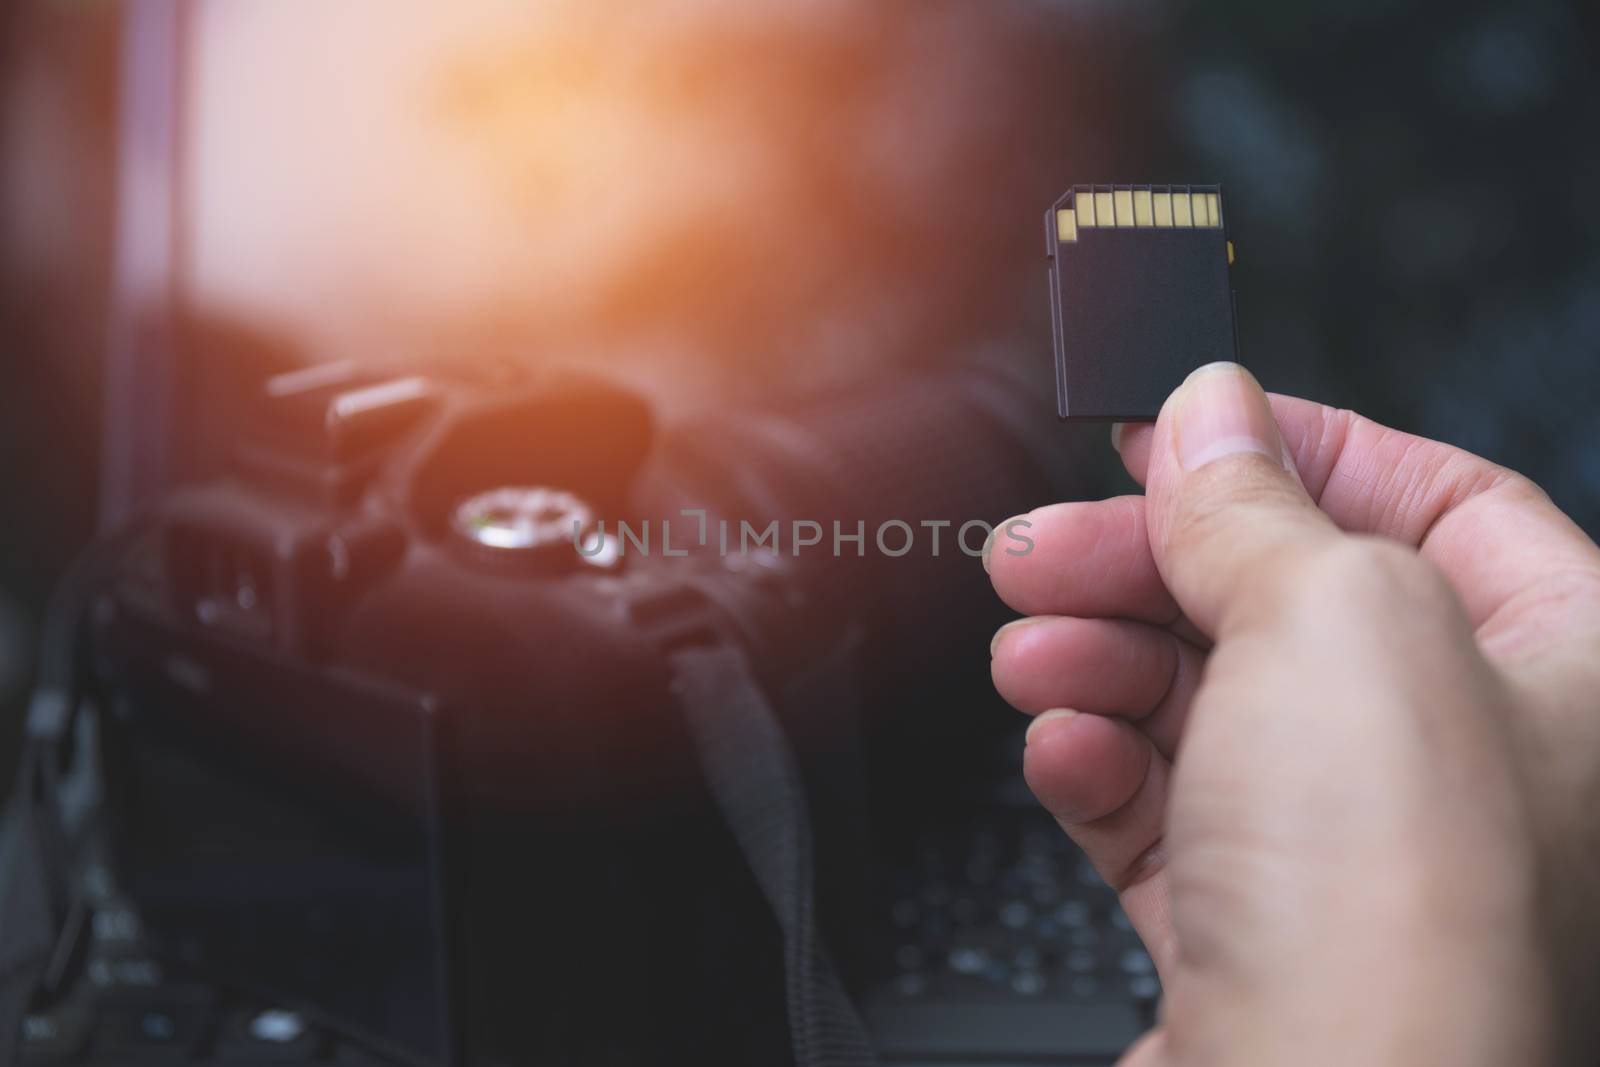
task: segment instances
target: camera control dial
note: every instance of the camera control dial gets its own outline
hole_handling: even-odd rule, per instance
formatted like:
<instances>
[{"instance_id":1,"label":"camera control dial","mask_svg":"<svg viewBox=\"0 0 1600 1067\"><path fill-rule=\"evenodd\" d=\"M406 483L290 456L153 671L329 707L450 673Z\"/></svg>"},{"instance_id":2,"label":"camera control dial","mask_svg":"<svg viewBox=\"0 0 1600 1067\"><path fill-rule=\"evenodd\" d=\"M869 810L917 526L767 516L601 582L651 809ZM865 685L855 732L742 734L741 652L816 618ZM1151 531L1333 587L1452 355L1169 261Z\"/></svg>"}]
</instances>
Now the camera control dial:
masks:
<instances>
[{"instance_id":1,"label":"camera control dial","mask_svg":"<svg viewBox=\"0 0 1600 1067\"><path fill-rule=\"evenodd\" d=\"M579 561L606 568L616 563L616 546L595 529L595 517L589 506L571 492L544 487L510 486L480 492L462 500L451 514L450 527L459 542L471 549L475 558L490 562L556 568Z\"/></svg>"}]
</instances>

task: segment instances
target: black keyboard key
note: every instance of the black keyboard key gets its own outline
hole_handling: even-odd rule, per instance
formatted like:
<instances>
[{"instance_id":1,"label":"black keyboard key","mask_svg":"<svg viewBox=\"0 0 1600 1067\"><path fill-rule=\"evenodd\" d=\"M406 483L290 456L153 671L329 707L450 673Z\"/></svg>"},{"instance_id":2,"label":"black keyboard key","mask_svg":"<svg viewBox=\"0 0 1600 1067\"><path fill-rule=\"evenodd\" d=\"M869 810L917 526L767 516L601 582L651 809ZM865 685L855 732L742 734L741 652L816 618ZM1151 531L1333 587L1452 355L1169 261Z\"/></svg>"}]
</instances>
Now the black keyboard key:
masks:
<instances>
[{"instance_id":1,"label":"black keyboard key","mask_svg":"<svg viewBox=\"0 0 1600 1067\"><path fill-rule=\"evenodd\" d=\"M1048 989L1048 978L1037 970L1025 969L1019 969L1010 976L1010 986L1013 991L1020 996L1029 997L1038 997L1044 995Z\"/></svg>"},{"instance_id":2,"label":"black keyboard key","mask_svg":"<svg viewBox=\"0 0 1600 1067\"><path fill-rule=\"evenodd\" d=\"M137 914L129 907L122 905L109 905L96 910L92 919L92 930L95 944L100 947L117 947L138 945L141 934L141 926Z\"/></svg>"},{"instance_id":3,"label":"black keyboard key","mask_svg":"<svg viewBox=\"0 0 1600 1067\"><path fill-rule=\"evenodd\" d=\"M987 949L980 947L964 946L952 950L947 957L947 964L950 970L962 975L973 976L984 973L991 966L992 958Z\"/></svg>"},{"instance_id":4,"label":"black keyboard key","mask_svg":"<svg viewBox=\"0 0 1600 1067\"><path fill-rule=\"evenodd\" d=\"M1065 954L1064 959L1065 970L1075 974L1094 974L1100 969L1100 958L1093 950L1086 948L1073 948Z\"/></svg>"},{"instance_id":5,"label":"black keyboard key","mask_svg":"<svg viewBox=\"0 0 1600 1067\"><path fill-rule=\"evenodd\" d=\"M1140 1001L1153 1001L1159 999L1161 991L1159 980L1153 975L1138 975L1128 978L1127 987L1131 996Z\"/></svg>"},{"instance_id":6,"label":"black keyboard key","mask_svg":"<svg viewBox=\"0 0 1600 1067\"><path fill-rule=\"evenodd\" d=\"M1154 975L1155 969L1153 962L1148 954L1143 948L1129 948L1122 952L1119 958L1119 968L1128 975L1141 976Z\"/></svg>"},{"instance_id":7,"label":"black keyboard key","mask_svg":"<svg viewBox=\"0 0 1600 1067\"><path fill-rule=\"evenodd\" d=\"M1053 911L1052 917L1060 926L1071 929L1081 928L1089 925L1091 921L1091 914L1089 906L1082 901L1074 900L1063 903Z\"/></svg>"},{"instance_id":8,"label":"black keyboard key","mask_svg":"<svg viewBox=\"0 0 1600 1067\"><path fill-rule=\"evenodd\" d=\"M138 955L96 955L86 966L87 977L92 986L102 990L157 990L162 984L165 976L162 968L157 961Z\"/></svg>"},{"instance_id":9,"label":"black keyboard key","mask_svg":"<svg viewBox=\"0 0 1600 1067\"><path fill-rule=\"evenodd\" d=\"M1097 1002L1105 998L1105 991L1099 978L1092 974L1079 974L1071 977L1066 984L1066 989L1070 996L1077 1000L1089 1002Z\"/></svg>"},{"instance_id":10,"label":"black keyboard key","mask_svg":"<svg viewBox=\"0 0 1600 1067\"><path fill-rule=\"evenodd\" d=\"M146 1006L109 1009L103 1013L95 1032L94 1049L96 1058L162 1062L183 1059L194 1051L202 1034L207 1011L192 1004L152 1004Z\"/></svg>"},{"instance_id":11,"label":"black keyboard key","mask_svg":"<svg viewBox=\"0 0 1600 1067\"><path fill-rule=\"evenodd\" d=\"M76 1061L85 1046L89 1030L89 1017L86 1009L76 1006L57 1008L48 1012L26 1015L23 1020L20 1037L22 1062L29 1064L50 1064Z\"/></svg>"},{"instance_id":12,"label":"black keyboard key","mask_svg":"<svg viewBox=\"0 0 1600 1067\"><path fill-rule=\"evenodd\" d=\"M930 984L926 975L920 972L907 972L896 977L893 983L893 989L898 996L908 998L920 997L928 991Z\"/></svg>"},{"instance_id":13,"label":"black keyboard key","mask_svg":"<svg viewBox=\"0 0 1600 1067\"><path fill-rule=\"evenodd\" d=\"M1002 905L998 911L998 917L1001 924L1006 927L1013 930L1022 930L1028 927L1033 920L1034 916L1033 908L1026 902L1021 900L1011 900Z\"/></svg>"},{"instance_id":14,"label":"black keyboard key","mask_svg":"<svg viewBox=\"0 0 1600 1067\"><path fill-rule=\"evenodd\" d=\"M323 1049L323 1036L296 1012L280 1009L264 1008L232 1011L226 1016L221 1025L216 1046L216 1058L226 1060L247 1060L253 1063L279 1063L318 1059Z\"/></svg>"}]
</instances>

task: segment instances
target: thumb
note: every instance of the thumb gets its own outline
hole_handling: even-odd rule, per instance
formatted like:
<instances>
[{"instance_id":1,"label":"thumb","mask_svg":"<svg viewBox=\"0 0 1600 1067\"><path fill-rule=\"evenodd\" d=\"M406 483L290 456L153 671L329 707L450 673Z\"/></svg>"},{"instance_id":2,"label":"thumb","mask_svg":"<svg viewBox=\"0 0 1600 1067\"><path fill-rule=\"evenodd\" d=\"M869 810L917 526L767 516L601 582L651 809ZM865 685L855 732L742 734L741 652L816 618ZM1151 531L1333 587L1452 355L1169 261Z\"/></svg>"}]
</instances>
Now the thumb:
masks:
<instances>
[{"instance_id":1,"label":"thumb","mask_svg":"<svg viewBox=\"0 0 1600 1067\"><path fill-rule=\"evenodd\" d=\"M1308 552L1334 544L1343 536L1306 493L1283 441L1267 397L1253 376L1237 363L1215 363L1196 369L1163 406L1153 433L1147 483L1147 515L1152 553L1166 584L1187 617L1214 639L1232 627L1249 623L1252 611L1270 606L1289 585Z\"/></svg>"}]
</instances>

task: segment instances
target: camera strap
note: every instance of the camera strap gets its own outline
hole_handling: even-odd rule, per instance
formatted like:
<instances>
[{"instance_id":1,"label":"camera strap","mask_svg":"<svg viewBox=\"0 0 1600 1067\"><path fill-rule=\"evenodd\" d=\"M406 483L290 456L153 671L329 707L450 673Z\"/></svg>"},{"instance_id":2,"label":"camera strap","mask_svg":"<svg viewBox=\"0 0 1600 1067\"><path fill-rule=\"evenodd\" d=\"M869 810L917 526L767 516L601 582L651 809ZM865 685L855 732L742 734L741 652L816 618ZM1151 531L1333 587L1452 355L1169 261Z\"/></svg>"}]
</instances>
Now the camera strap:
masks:
<instances>
[{"instance_id":1,"label":"camera strap","mask_svg":"<svg viewBox=\"0 0 1600 1067\"><path fill-rule=\"evenodd\" d=\"M93 731L80 720L77 669L79 627L91 596L145 527L138 518L81 553L60 580L44 615L38 685L29 706L15 782L0 822L0 1066L9 1061L25 1013L34 1002L58 996L69 987L83 961L90 912L75 876L87 793L83 787L95 773L89 753ZM76 795L69 805L66 791Z\"/></svg>"},{"instance_id":2,"label":"camera strap","mask_svg":"<svg viewBox=\"0 0 1600 1067\"><path fill-rule=\"evenodd\" d=\"M67 698L50 690L41 690L31 704L15 785L0 828L0 1063L19 1032L23 1016L36 996L58 993L81 938L85 913L70 884L70 848L61 805L59 771L67 738Z\"/></svg>"},{"instance_id":3,"label":"camera strap","mask_svg":"<svg viewBox=\"0 0 1600 1067\"><path fill-rule=\"evenodd\" d=\"M794 751L778 717L738 648L726 647L686 647L671 654L675 693L681 704L711 791L776 918L782 935L789 1025L796 1067L867 1067L877 1062L866 1029L832 963L817 924L813 842L805 788Z\"/></svg>"}]
</instances>

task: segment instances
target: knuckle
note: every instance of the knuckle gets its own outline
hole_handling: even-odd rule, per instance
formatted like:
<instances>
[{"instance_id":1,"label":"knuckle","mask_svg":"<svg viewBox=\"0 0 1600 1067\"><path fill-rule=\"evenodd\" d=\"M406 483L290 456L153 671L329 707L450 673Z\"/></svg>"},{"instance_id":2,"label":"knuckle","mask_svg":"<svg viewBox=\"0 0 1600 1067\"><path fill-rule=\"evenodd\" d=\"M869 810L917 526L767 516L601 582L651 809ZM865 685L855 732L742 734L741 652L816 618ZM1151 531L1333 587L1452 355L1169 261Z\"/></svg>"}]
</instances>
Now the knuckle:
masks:
<instances>
[{"instance_id":1,"label":"knuckle","mask_svg":"<svg viewBox=\"0 0 1600 1067\"><path fill-rule=\"evenodd\" d=\"M1190 476L1167 529L1167 543L1180 551L1200 548L1213 543L1225 543L1234 537L1241 522L1252 522L1252 517L1282 509L1297 510L1304 504L1285 480L1283 472L1264 457L1251 454L1209 465Z\"/></svg>"},{"instance_id":2,"label":"knuckle","mask_svg":"<svg viewBox=\"0 0 1600 1067\"><path fill-rule=\"evenodd\" d=\"M1556 504L1542 487L1529 478L1517 472L1501 467L1496 467L1489 488L1496 489L1512 501L1521 505L1542 509L1557 509Z\"/></svg>"}]
</instances>

